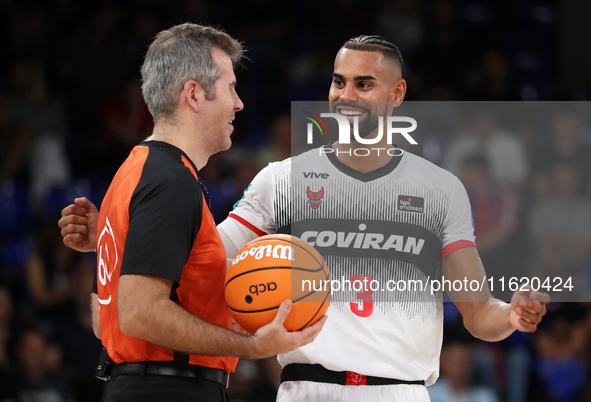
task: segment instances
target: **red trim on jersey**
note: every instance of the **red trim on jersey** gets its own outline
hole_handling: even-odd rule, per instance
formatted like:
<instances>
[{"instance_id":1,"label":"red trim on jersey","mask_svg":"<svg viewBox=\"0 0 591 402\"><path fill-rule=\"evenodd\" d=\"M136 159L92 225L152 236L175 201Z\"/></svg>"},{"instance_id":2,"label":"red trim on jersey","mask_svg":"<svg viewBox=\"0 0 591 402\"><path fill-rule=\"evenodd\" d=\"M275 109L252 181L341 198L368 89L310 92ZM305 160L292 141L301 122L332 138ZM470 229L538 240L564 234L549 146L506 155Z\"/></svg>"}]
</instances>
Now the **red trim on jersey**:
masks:
<instances>
[{"instance_id":1,"label":"red trim on jersey","mask_svg":"<svg viewBox=\"0 0 591 402\"><path fill-rule=\"evenodd\" d=\"M475 243L471 241L465 240L459 240L449 244L442 249L442 258L446 257L453 252L462 248L471 247L476 247Z\"/></svg>"},{"instance_id":2,"label":"red trim on jersey","mask_svg":"<svg viewBox=\"0 0 591 402\"><path fill-rule=\"evenodd\" d=\"M258 235L263 236L267 235L267 233L257 228L244 219L237 215L230 212L229 217L230 217L236 220L242 224L247 227Z\"/></svg>"},{"instance_id":3,"label":"red trim on jersey","mask_svg":"<svg viewBox=\"0 0 591 402\"><path fill-rule=\"evenodd\" d=\"M346 371L346 385L356 385L354 386L363 385L367 385L367 377L364 375L349 371Z\"/></svg>"}]
</instances>

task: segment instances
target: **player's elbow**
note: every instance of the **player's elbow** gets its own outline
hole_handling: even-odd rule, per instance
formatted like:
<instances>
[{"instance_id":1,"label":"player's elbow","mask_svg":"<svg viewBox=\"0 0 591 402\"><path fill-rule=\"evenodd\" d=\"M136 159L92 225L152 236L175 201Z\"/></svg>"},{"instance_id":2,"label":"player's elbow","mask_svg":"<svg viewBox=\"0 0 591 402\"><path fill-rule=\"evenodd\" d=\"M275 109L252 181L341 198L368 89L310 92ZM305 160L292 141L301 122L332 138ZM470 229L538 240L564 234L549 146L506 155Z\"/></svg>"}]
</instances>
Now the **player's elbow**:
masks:
<instances>
[{"instance_id":1,"label":"player's elbow","mask_svg":"<svg viewBox=\"0 0 591 402\"><path fill-rule=\"evenodd\" d=\"M463 321L464 326L469 333L476 338L481 339L478 335L479 335L477 330L475 327L473 320L470 318L465 317L464 316Z\"/></svg>"},{"instance_id":2,"label":"player's elbow","mask_svg":"<svg viewBox=\"0 0 591 402\"><path fill-rule=\"evenodd\" d=\"M469 320L463 319L464 326L470 333L473 337L481 340L489 342L494 341L494 339L490 339L490 338L487 334L480 330L479 330L478 326L474 324L473 320Z\"/></svg>"},{"instance_id":3,"label":"player's elbow","mask_svg":"<svg viewBox=\"0 0 591 402\"><path fill-rule=\"evenodd\" d=\"M507 335L500 334L495 330L493 326L486 322L479 321L473 318L464 318L463 322L465 327L470 333L474 337L483 341L490 342L497 342L504 339Z\"/></svg>"}]
</instances>

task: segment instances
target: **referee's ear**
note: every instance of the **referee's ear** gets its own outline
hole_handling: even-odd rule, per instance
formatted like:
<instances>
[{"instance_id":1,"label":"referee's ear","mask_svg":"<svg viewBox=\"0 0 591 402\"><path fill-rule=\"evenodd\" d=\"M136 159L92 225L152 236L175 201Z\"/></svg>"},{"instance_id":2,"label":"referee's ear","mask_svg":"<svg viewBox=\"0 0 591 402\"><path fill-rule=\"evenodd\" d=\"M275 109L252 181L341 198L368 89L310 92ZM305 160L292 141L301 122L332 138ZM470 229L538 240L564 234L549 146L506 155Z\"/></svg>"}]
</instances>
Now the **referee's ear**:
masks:
<instances>
[{"instance_id":1,"label":"referee's ear","mask_svg":"<svg viewBox=\"0 0 591 402\"><path fill-rule=\"evenodd\" d=\"M193 80L189 80L184 84L183 89L180 96L179 102L179 106L185 105L190 108L193 112L197 113L205 99L205 92L199 83Z\"/></svg>"}]
</instances>

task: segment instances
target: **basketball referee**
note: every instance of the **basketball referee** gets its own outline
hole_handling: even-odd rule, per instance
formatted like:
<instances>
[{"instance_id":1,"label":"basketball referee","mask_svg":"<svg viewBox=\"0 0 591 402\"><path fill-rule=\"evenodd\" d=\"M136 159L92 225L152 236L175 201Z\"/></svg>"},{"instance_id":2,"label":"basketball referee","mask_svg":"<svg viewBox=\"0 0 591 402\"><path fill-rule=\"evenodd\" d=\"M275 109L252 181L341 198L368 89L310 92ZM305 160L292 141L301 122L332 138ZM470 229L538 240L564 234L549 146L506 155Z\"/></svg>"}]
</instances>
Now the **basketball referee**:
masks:
<instances>
[{"instance_id":1,"label":"basketball referee","mask_svg":"<svg viewBox=\"0 0 591 402\"><path fill-rule=\"evenodd\" d=\"M313 340L323 326L326 316L314 325L299 332L287 332L282 324L290 310L291 302L283 302L274 320L250 337L234 331L223 291L226 268L226 254L210 211L208 195L199 178L199 172L211 155L230 147L235 114L244 107L236 92L236 80L233 69L243 54L242 46L226 33L212 28L186 23L160 32L149 48L142 68L143 96L156 123L152 135L134 149L115 175L106 195L96 225L97 209L85 199L76 199L77 204L65 208L60 223L65 244L81 251L96 250L98 263L96 294L92 295L93 327L114 363L103 362L104 371L100 376L109 380L103 401L225 401L229 373L233 372L239 357L261 358L292 350Z\"/></svg>"}]
</instances>

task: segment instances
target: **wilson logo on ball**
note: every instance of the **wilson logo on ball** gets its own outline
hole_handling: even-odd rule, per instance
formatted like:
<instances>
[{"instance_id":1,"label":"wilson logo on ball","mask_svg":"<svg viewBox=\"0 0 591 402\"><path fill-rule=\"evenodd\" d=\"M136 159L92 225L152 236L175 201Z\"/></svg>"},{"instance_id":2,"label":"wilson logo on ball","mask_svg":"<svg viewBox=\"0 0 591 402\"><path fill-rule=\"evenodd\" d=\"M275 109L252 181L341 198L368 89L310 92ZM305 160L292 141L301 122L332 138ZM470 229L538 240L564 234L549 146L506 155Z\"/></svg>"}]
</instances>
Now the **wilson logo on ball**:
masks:
<instances>
[{"instance_id":1,"label":"wilson logo on ball","mask_svg":"<svg viewBox=\"0 0 591 402\"><path fill-rule=\"evenodd\" d=\"M254 257L255 260L260 260L263 258L269 258L280 259L284 260L295 261L294 256L294 251L292 247L288 245L261 245L263 246L253 247L238 254L232 261L231 266L233 266L249 257Z\"/></svg>"}]
</instances>

